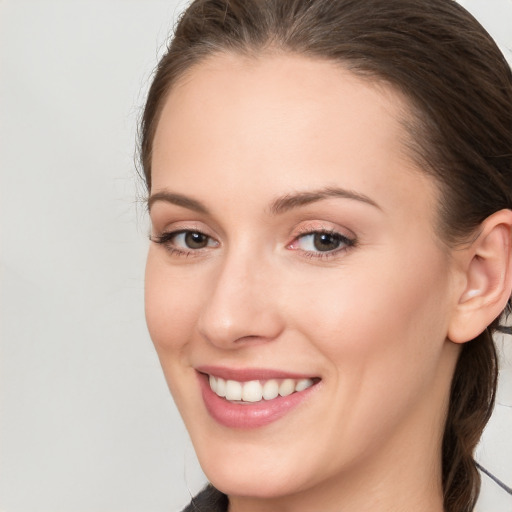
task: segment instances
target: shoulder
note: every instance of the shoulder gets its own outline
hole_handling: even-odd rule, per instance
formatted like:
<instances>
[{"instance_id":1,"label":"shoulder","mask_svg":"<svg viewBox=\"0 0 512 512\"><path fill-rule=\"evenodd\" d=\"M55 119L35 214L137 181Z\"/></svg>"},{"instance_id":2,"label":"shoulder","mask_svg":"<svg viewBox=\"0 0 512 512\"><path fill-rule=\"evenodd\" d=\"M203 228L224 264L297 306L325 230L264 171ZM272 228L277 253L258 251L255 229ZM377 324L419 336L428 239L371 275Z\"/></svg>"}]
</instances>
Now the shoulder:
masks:
<instances>
[{"instance_id":1,"label":"shoulder","mask_svg":"<svg viewBox=\"0 0 512 512\"><path fill-rule=\"evenodd\" d=\"M190 503L182 512L227 512L228 508L228 499L226 495L215 489L212 485L208 484L198 495L193 498Z\"/></svg>"}]
</instances>

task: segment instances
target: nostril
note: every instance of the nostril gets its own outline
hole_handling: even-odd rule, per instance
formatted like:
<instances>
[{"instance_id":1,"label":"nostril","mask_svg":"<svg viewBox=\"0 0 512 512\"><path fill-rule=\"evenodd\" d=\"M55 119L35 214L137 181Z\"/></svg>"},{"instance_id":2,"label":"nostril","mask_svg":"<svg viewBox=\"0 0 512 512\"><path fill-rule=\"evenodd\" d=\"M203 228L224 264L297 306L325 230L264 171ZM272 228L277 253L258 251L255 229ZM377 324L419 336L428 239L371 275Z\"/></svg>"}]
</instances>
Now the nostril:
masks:
<instances>
[{"instance_id":1,"label":"nostril","mask_svg":"<svg viewBox=\"0 0 512 512\"><path fill-rule=\"evenodd\" d=\"M226 349L238 349L248 345L254 345L275 340L282 333L283 325L275 308L270 308L266 311L256 311L243 308L242 311L234 309L219 311L214 304L209 304L209 310L199 320L198 329L203 338L212 345Z\"/></svg>"}]
</instances>

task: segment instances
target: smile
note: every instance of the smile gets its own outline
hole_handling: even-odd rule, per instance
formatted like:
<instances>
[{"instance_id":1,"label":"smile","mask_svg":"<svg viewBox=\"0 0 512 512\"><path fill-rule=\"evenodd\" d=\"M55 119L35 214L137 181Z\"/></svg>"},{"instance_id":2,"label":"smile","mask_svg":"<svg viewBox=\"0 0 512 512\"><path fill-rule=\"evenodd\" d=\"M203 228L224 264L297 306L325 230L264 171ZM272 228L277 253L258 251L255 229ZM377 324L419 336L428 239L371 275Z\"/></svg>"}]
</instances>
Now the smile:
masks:
<instances>
[{"instance_id":1,"label":"smile","mask_svg":"<svg viewBox=\"0 0 512 512\"><path fill-rule=\"evenodd\" d=\"M309 378L301 379L293 379L289 378L283 379L270 379L265 381L255 380L241 382L234 380L226 380L222 378L209 375L209 382L210 388L216 395L229 401L236 402L256 403L265 400L273 400L279 396L284 397L291 395L292 393L304 391L314 385L314 380Z\"/></svg>"},{"instance_id":2,"label":"smile","mask_svg":"<svg viewBox=\"0 0 512 512\"><path fill-rule=\"evenodd\" d=\"M239 369L229 369L218 367L202 367L196 369L203 400L207 411L216 422L225 427L237 429L249 429L261 427L274 422L287 415L302 403L310 400L316 390L320 385L322 379L305 375L293 374L271 370Z\"/></svg>"}]
</instances>

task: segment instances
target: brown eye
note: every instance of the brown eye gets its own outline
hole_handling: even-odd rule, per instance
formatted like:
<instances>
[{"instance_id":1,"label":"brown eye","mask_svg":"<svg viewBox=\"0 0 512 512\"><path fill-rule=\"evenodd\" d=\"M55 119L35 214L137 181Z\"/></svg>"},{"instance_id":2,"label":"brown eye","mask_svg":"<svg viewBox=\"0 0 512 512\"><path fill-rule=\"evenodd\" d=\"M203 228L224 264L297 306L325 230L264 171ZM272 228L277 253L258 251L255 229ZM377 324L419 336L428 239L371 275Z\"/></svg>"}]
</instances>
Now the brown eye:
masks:
<instances>
[{"instance_id":1,"label":"brown eye","mask_svg":"<svg viewBox=\"0 0 512 512\"><path fill-rule=\"evenodd\" d=\"M218 247L219 243L211 237L199 231L184 230L182 231L178 231L166 233L158 237L151 238L151 240L166 247L172 254L191 254L195 251L199 251L202 249Z\"/></svg>"},{"instance_id":2,"label":"brown eye","mask_svg":"<svg viewBox=\"0 0 512 512\"><path fill-rule=\"evenodd\" d=\"M355 243L355 239L350 239L340 233L333 231L312 231L312 232L304 234L296 238L294 242L289 247L290 249L299 250L312 256L333 255L356 244Z\"/></svg>"},{"instance_id":3,"label":"brown eye","mask_svg":"<svg viewBox=\"0 0 512 512\"><path fill-rule=\"evenodd\" d=\"M322 252L335 250L340 247L342 241L340 236L335 234L327 233L315 233L313 236L313 245L316 250Z\"/></svg>"},{"instance_id":4,"label":"brown eye","mask_svg":"<svg viewBox=\"0 0 512 512\"><path fill-rule=\"evenodd\" d=\"M209 237L203 233L190 231L183 233L184 237L184 242L187 248L194 249L199 249L203 248L208 247Z\"/></svg>"}]
</instances>

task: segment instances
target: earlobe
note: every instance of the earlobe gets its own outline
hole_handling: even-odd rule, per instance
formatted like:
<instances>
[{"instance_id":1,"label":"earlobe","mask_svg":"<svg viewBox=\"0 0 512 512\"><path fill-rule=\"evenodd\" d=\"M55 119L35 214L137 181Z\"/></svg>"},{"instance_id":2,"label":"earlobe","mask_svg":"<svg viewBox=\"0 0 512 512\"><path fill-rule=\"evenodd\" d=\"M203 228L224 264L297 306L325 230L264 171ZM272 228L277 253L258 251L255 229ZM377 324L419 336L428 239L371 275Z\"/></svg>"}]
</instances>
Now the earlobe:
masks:
<instances>
[{"instance_id":1,"label":"earlobe","mask_svg":"<svg viewBox=\"0 0 512 512\"><path fill-rule=\"evenodd\" d=\"M512 293L512 210L500 210L489 217L480 225L478 235L468 248L464 250L464 265L465 283L464 288L458 297L458 301L449 325L448 337L452 342L463 343L473 339L484 331L503 311Z\"/></svg>"}]
</instances>

